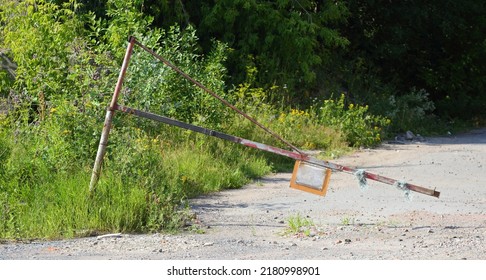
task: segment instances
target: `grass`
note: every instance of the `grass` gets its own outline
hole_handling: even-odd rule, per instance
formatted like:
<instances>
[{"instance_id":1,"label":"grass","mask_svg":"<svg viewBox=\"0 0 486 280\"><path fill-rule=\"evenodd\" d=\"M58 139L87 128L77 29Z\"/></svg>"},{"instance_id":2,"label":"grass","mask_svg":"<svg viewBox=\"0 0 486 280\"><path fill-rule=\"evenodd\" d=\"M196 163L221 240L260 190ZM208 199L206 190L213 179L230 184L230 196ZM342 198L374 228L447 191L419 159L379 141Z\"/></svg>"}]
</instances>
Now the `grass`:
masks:
<instances>
[{"instance_id":1,"label":"grass","mask_svg":"<svg viewBox=\"0 0 486 280\"><path fill-rule=\"evenodd\" d=\"M180 143L168 149L162 149L162 141L157 139L144 139L117 146L110 146L101 178L95 192L91 195L88 188L91 172L90 166L58 169L50 166L49 152L39 159L39 150L33 142L35 135L24 137L25 145L19 145L9 134L3 133L0 138L0 162L2 166L0 173L0 239L25 239L40 238L47 239L68 238L96 233L115 232L147 232L176 230L182 227L185 219L189 219L186 202L191 197L228 188L237 188L248 182L253 178L260 177L270 172L273 168L262 153L236 147L218 140L208 140L198 147L191 141ZM128 151L127 145L134 149Z\"/></svg>"},{"instance_id":2,"label":"grass","mask_svg":"<svg viewBox=\"0 0 486 280\"><path fill-rule=\"evenodd\" d=\"M311 227L314 227L314 223L311 219L304 217L299 213L292 215L287 219L288 228L285 232L285 234L295 235L302 234L309 237L310 233Z\"/></svg>"},{"instance_id":3,"label":"grass","mask_svg":"<svg viewBox=\"0 0 486 280\"><path fill-rule=\"evenodd\" d=\"M341 224L345 226L354 225L355 223L355 218L353 217L346 216L341 219Z\"/></svg>"},{"instance_id":4,"label":"grass","mask_svg":"<svg viewBox=\"0 0 486 280\"><path fill-rule=\"evenodd\" d=\"M75 231L81 226L87 227L94 225L96 219L90 219L88 215L87 200L87 191L82 186L89 182L87 176L81 177L77 174L69 178L52 178L51 183L44 183L37 186L30 186L22 188L15 185L6 186L13 189L4 189L0 201L2 212L0 227L0 237L5 239L18 238L38 238L71 237L75 235Z\"/></svg>"},{"instance_id":5,"label":"grass","mask_svg":"<svg viewBox=\"0 0 486 280\"><path fill-rule=\"evenodd\" d=\"M55 176L51 182L42 184L33 188L27 193L22 194L15 198L3 196L0 202L3 209L0 227L0 237L4 239L28 238L43 238L47 239L64 238L87 235L94 231L106 232L129 231L136 231L140 230L146 214L146 203L145 194L142 190L135 188L128 190L119 183L112 184L114 180L110 180L109 188L106 184L100 184L99 193L94 198L90 198L87 187L89 183L89 177L87 173L79 173L68 176Z\"/></svg>"}]
</instances>

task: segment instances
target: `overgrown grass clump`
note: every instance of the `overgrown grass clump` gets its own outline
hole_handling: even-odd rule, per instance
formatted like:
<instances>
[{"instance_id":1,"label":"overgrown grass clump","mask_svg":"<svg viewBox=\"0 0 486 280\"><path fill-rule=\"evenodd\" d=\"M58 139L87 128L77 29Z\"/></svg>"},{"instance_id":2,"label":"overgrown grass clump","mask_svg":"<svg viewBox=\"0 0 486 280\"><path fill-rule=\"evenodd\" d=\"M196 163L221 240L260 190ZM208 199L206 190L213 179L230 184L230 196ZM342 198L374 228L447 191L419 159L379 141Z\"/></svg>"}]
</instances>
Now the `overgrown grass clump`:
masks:
<instances>
[{"instance_id":1,"label":"overgrown grass clump","mask_svg":"<svg viewBox=\"0 0 486 280\"><path fill-rule=\"evenodd\" d=\"M72 166L50 165L51 160L41 155L41 146L18 144L26 139L16 139L4 133L0 139L0 149L2 169L0 173L0 238L48 238L69 237L89 234L93 232L145 232L176 229L183 225L185 217L185 203L188 198L201 194L217 191L227 188L235 188L247 183L249 179L261 176L271 171L271 166L263 156L257 153L249 152L220 143L206 141L198 147L189 142L172 145L158 139L138 138L126 145L112 146L105 162L105 168L95 192L89 193L88 187L91 172L89 166ZM220 154L212 153L214 149L220 150ZM32 140L38 138L32 135Z\"/></svg>"}]
</instances>

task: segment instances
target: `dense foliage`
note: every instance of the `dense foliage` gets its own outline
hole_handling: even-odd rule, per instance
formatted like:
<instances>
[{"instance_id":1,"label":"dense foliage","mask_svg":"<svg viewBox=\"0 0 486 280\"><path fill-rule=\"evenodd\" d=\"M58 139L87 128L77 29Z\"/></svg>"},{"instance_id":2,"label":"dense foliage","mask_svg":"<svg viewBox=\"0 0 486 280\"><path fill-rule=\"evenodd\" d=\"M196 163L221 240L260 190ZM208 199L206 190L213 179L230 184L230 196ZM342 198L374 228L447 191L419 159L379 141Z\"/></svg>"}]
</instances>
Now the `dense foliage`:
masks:
<instances>
[{"instance_id":1,"label":"dense foliage","mask_svg":"<svg viewBox=\"0 0 486 280\"><path fill-rule=\"evenodd\" d=\"M292 163L281 158L131 116L116 114L100 183L94 194L88 194L88 182L99 139L106 107L111 97L129 35L133 35L196 79L301 148L324 150L326 156L339 155L351 147L372 146L380 143L387 131L428 130L442 118L481 117L486 99L484 93L485 60L484 4L470 0L458 5L451 1L404 2L283 0L273 1L232 1L110 0L106 1L64 0L16 0L0 2L0 170L0 238L51 237L86 235L93 231L154 231L181 227L187 217L184 205L187 198L203 193L241 186L249 180ZM274 145L280 144L140 49L135 48L119 103Z\"/></svg>"}]
</instances>

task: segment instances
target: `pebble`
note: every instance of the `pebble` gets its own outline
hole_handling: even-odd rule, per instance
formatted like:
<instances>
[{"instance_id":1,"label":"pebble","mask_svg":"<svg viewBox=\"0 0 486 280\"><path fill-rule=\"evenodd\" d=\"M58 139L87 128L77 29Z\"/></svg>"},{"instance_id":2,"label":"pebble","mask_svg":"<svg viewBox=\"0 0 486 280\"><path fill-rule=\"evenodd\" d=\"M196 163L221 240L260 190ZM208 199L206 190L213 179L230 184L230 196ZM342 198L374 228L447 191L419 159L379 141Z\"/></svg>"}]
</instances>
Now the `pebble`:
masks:
<instances>
[{"instance_id":1,"label":"pebble","mask_svg":"<svg viewBox=\"0 0 486 280\"><path fill-rule=\"evenodd\" d=\"M212 246L215 244L212 242L207 242L202 245L204 246Z\"/></svg>"},{"instance_id":2,"label":"pebble","mask_svg":"<svg viewBox=\"0 0 486 280\"><path fill-rule=\"evenodd\" d=\"M413 140L415 137L416 136L412 133L414 132L408 131L407 131L405 135L405 139L408 140Z\"/></svg>"}]
</instances>

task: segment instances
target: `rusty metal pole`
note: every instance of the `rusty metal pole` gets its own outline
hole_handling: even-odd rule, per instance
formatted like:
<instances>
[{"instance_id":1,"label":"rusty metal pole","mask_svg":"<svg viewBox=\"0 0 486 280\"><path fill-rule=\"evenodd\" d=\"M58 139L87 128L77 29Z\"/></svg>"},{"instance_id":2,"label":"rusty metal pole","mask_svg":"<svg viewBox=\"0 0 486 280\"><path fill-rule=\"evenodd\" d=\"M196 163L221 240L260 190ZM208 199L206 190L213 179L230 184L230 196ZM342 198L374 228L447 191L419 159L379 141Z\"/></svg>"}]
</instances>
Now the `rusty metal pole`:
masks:
<instances>
[{"instance_id":1,"label":"rusty metal pole","mask_svg":"<svg viewBox=\"0 0 486 280\"><path fill-rule=\"evenodd\" d=\"M106 113L105 120L97 153L92 173L89 189L91 194L93 192L100 177L102 161L105 154L109 135L112 123L113 116L117 105L117 100L122 87L123 82L135 42L136 41L134 37L130 37L129 41L120 72L118 79L111 102L108 108Z\"/></svg>"}]
</instances>

